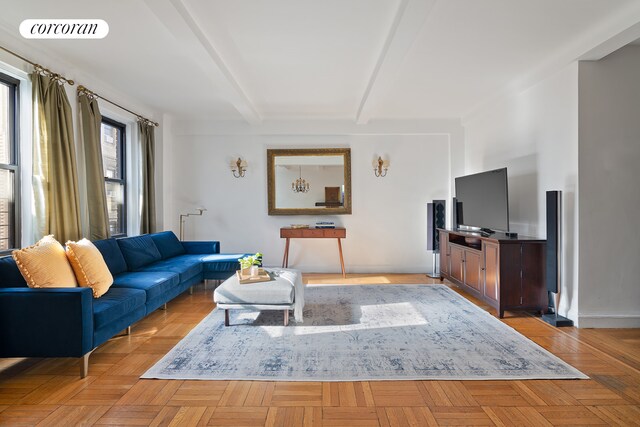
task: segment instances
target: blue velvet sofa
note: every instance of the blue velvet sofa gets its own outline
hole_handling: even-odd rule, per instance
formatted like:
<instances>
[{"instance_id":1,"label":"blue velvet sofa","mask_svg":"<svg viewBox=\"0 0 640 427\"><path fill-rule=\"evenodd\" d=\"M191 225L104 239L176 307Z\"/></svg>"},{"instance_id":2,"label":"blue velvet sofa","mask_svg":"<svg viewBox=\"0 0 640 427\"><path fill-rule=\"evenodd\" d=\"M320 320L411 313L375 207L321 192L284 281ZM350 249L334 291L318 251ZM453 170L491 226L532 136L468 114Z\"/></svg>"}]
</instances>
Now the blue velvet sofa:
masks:
<instances>
[{"instance_id":1,"label":"blue velvet sofa","mask_svg":"<svg viewBox=\"0 0 640 427\"><path fill-rule=\"evenodd\" d=\"M173 232L168 231L152 234L116 239L112 238L93 242L100 251L114 279L114 283L103 297L94 299L90 288L75 287L71 288L37 289L28 287L11 256L0 257L0 357L81 357L81 377L87 375L89 354L98 346L132 325L194 285L208 279L226 279L238 269L238 260L247 254L220 254L220 245L218 241L180 242Z\"/></svg>"}]
</instances>

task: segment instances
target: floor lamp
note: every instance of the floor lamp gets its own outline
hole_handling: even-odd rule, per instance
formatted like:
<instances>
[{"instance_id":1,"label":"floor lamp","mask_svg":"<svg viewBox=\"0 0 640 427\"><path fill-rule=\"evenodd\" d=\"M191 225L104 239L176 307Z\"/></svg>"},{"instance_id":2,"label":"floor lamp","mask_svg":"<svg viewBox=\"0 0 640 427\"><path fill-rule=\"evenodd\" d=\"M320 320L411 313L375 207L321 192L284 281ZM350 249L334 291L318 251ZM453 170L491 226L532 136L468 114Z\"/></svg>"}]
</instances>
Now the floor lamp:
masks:
<instances>
[{"instance_id":1,"label":"floor lamp","mask_svg":"<svg viewBox=\"0 0 640 427\"><path fill-rule=\"evenodd\" d=\"M203 212L207 210L206 208L197 208L196 211L198 212L192 213L180 214L180 227L179 231L180 237L180 241L184 241L184 223L187 217L192 216L202 216Z\"/></svg>"}]
</instances>

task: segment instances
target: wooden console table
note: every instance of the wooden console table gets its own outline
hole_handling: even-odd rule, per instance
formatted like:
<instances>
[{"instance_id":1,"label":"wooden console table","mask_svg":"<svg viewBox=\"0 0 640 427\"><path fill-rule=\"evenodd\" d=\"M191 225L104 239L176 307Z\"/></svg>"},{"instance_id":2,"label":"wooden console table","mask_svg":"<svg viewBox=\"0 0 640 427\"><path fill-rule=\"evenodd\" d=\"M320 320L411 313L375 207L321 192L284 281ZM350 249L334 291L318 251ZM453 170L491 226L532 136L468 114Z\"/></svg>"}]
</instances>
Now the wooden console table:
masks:
<instances>
[{"instance_id":1,"label":"wooden console table","mask_svg":"<svg viewBox=\"0 0 640 427\"><path fill-rule=\"evenodd\" d=\"M285 248L282 266L284 268L288 267L290 239L293 238L336 238L338 242L339 255L341 264L342 276L346 278L341 241L341 238L346 238L346 229L342 227L330 228L298 228L284 227L280 229L280 237L286 239Z\"/></svg>"}]
</instances>

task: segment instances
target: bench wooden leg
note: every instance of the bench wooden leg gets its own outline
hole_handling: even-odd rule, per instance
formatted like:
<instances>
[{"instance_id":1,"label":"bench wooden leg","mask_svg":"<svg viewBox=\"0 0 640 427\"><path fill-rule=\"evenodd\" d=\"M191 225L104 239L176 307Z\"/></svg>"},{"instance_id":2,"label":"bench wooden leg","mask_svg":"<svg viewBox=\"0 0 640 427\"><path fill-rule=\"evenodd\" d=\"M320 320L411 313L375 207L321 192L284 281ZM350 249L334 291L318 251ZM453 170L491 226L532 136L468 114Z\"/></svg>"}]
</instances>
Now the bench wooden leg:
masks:
<instances>
[{"instance_id":1,"label":"bench wooden leg","mask_svg":"<svg viewBox=\"0 0 640 427\"><path fill-rule=\"evenodd\" d=\"M227 309L225 309L225 326L229 326L230 323L229 318L229 310Z\"/></svg>"},{"instance_id":2,"label":"bench wooden leg","mask_svg":"<svg viewBox=\"0 0 640 427\"><path fill-rule=\"evenodd\" d=\"M284 326L288 326L289 320L289 310L287 309L285 310L284 311Z\"/></svg>"},{"instance_id":3,"label":"bench wooden leg","mask_svg":"<svg viewBox=\"0 0 640 427\"><path fill-rule=\"evenodd\" d=\"M90 352L84 355L83 355L80 361L80 376L81 378L85 378L88 374L89 358Z\"/></svg>"}]
</instances>

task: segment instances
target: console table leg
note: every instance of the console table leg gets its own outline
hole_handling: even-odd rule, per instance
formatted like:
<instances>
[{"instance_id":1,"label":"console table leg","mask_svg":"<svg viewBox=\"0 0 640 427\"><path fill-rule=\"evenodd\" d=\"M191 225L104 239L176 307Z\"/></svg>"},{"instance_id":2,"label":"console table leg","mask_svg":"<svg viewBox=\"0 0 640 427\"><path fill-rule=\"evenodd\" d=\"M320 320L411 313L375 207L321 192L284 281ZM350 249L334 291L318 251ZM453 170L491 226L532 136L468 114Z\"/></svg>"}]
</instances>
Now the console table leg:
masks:
<instances>
[{"instance_id":1,"label":"console table leg","mask_svg":"<svg viewBox=\"0 0 640 427\"><path fill-rule=\"evenodd\" d=\"M288 261L289 249L290 239L288 238L286 238L285 248L282 265L282 268L288 268Z\"/></svg>"},{"instance_id":2,"label":"console table leg","mask_svg":"<svg viewBox=\"0 0 640 427\"><path fill-rule=\"evenodd\" d=\"M229 310L227 309L225 309L225 326L229 326L230 323L229 318Z\"/></svg>"},{"instance_id":3,"label":"console table leg","mask_svg":"<svg viewBox=\"0 0 640 427\"><path fill-rule=\"evenodd\" d=\"M285 309L287 310L284 310L284 326L288 326L289 320L289 309Z\"/></svg>"},{"instance_id":4,"label":"console table leg","mask_svg":"<svg viewBox=\"0 0 640 427\"><path fill-rule=\"evenodd\" d=\"M286 260L285 267L288 268L289 253L290 245L290 240L288 237L286 240Z\"/></svg>"},{"instance_id":5,"label":"console table leg","mask_svg":"<svg viewBox=\"0 0 640 427\"><path fill-rule=\"evenodd\" d=\"M340 238L338 238L338 244L340 260L342 273L342 277L345 278L346 276L346 274L344 264L342 247Z\"/></svg>"}]
</instances>

